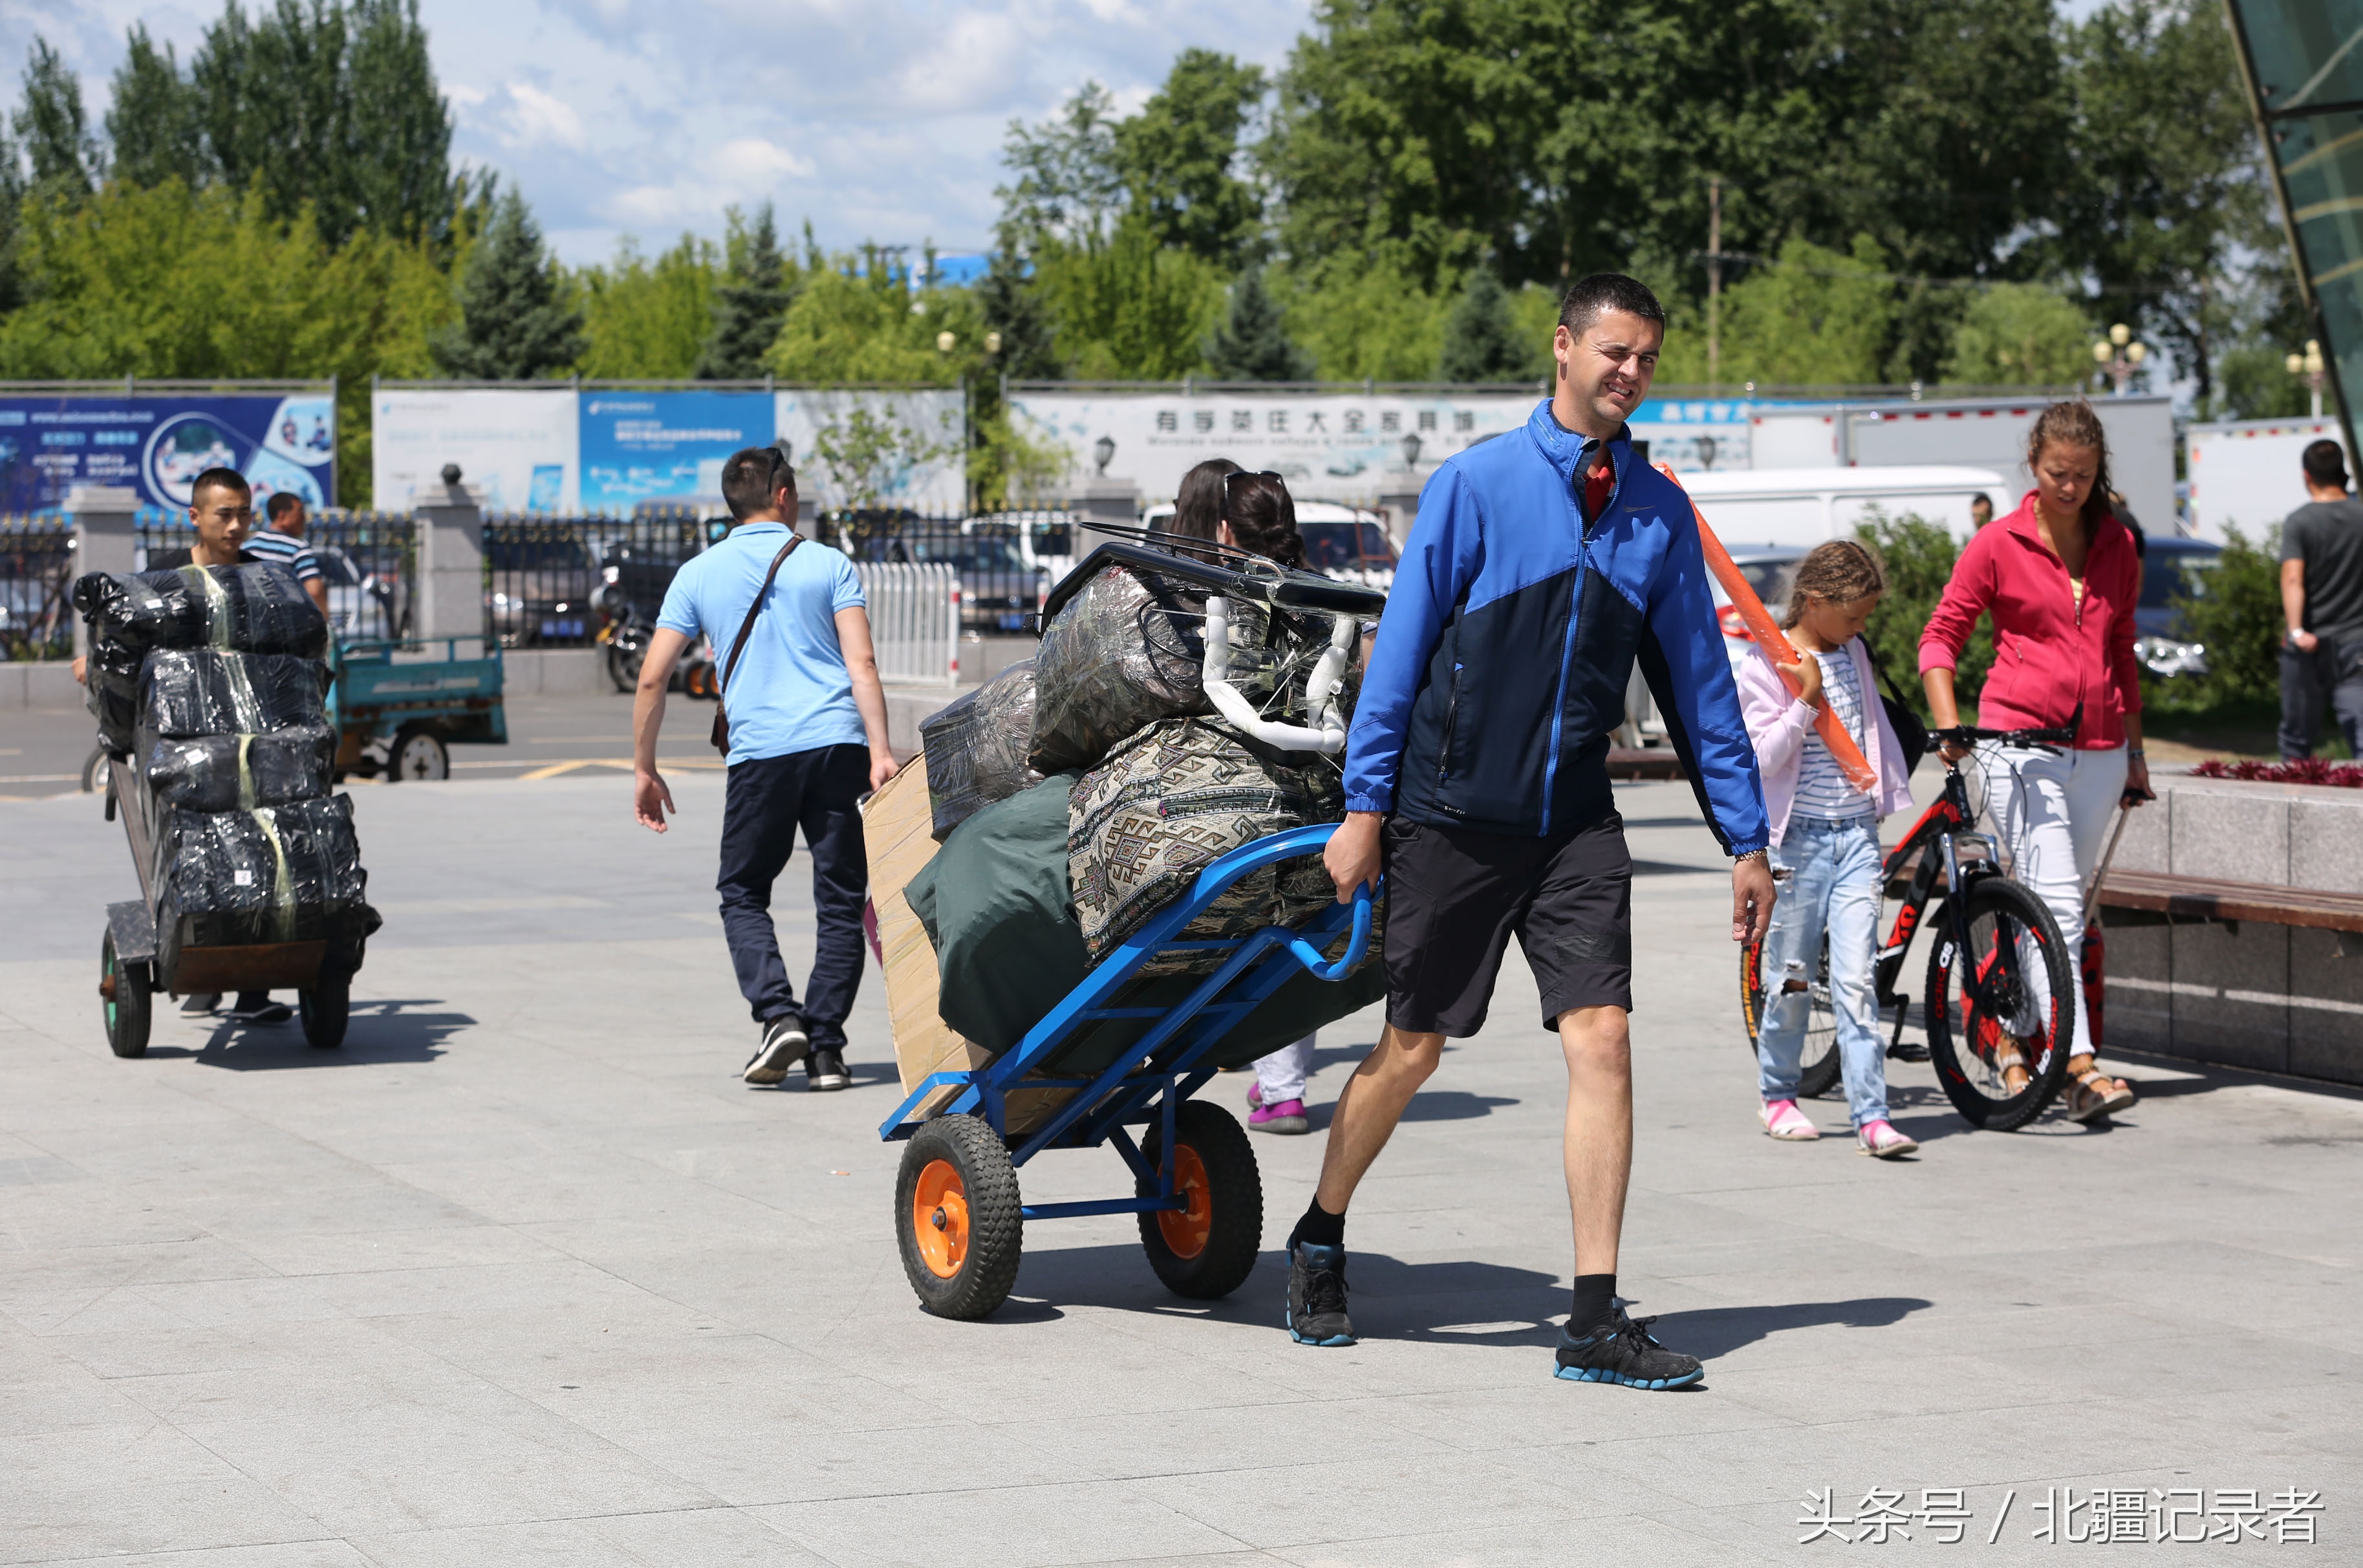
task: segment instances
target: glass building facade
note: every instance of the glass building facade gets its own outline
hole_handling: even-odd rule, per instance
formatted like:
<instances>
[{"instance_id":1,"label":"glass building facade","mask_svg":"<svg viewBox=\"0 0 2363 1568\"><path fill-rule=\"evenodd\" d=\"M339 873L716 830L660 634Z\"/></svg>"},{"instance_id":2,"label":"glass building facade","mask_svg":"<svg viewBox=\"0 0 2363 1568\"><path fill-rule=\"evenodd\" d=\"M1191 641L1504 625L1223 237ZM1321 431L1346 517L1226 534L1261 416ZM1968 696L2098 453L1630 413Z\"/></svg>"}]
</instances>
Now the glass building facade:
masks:
<instances>
[{"instance_id":1,"label":"glass building facade","mask_svg":"<svg viewBox=\"0 0 2363 1568\"><path fill-rule=\"evenodd\" d=\"M2313 311L2350 454L2355 452L2354 397L2363 393L2363 0L2227 0L2230 16L2308 302Z\"/></svg>"}]
</instances>

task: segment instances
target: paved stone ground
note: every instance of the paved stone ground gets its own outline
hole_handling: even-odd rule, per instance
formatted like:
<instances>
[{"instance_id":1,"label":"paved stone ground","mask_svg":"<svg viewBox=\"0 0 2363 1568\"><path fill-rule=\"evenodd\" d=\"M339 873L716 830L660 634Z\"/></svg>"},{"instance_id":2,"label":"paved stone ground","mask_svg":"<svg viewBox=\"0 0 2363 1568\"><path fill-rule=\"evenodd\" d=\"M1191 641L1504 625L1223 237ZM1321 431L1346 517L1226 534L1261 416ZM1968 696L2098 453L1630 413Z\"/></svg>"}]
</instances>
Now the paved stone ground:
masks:
<instances>
[{"instance_id":1,"label":"paved stone ground","mask_svg":"<svg viewBox=\"0 0 2363 1568\"><path fill-rule=\"evenodd\" d=\"M0 802L0 1559L201 1564L710 1563L1724 1563L1794 1558L1808 1490L1831 1487L1843 1517L1871 1489L1965 1488L1969 1543L1889 1542L1883 1553L2049 1561L2034 1507L2051 1487L2319 1489L2322 1561L2363 1559L2361 1099L2294 1083L2135 1064L2145 1100L2113 1128L1969 1133L1919 1066L1897 1070L1898 1121L1927 1144L1916 1164L1874 1165L1840 1138L1794 1148L1758 1136L1734 1001L1725 879L1680 786L1628 790L1639 883L1638 1145L1622 1287L1670 1342L1713 1358L1704 1388L1669 1396L1553 1382L1548 1346L1570 1273L1558 1145L1564 1075L1514 957L1488 1031L1450 1055L1366 1188L1351 1225L1359 1348L1315 1353L1284 1339L1278 1251L1232 1299L1208 1308L1161 1292L1126 1220L1038 1224L1012 1302L984 1324L937 1322L916 1309L891 1242L892 1154L873 1132L896 1098L875 976L855 1022L855 1092L749 1092L733 1075L749 1043L709 892L719 778L680 778L683 819L663 841L630 826L620 777L377 788L357 793L373 895L386 911L344 1050L166 1016L144 1061L107 1055L93 992L103 903L135 891L121 836L88 797ZM1320 1140L1259 1139L1273 1249L1308 1196ZM1107 1197L1123 1187L1112 1154L1049 1154L1023 1173L1037 1198ZM1326 1031L1313 1099L1326 1107L1375 1023L1368 1015ZM808 898L782 897L791 947L809 944ZM2150 1548L2179 1562L2234 1548Z\"/></svg>"}]
</instances>

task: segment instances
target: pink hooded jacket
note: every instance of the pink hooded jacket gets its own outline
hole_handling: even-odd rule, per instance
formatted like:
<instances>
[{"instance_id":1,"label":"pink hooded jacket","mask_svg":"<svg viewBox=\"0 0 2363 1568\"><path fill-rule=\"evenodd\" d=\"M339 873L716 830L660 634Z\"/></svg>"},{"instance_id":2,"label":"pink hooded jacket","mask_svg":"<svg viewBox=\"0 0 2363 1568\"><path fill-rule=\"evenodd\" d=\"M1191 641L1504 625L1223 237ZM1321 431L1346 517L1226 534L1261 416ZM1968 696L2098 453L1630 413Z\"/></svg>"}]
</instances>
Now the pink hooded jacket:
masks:
<instances>
[{"instance_id":1,"label":"pink hooded jacket","mask_svg":"<svg viewBox=\"0 0 2363 1568\"><path fill-rule=\"evenodd\" d=\"M1751 646L1750 656L1738 665L1736 683L1744 719L1755 746L1773 845L1782 843L1800 778L1805 737L1812 733L1817 710L1791 692L1762 647ZM1865 645L1858 636L1847 644L1869 722L1876 734L1876 745L1866 748L1866 757L1879 778L1870 801L1879 818L1911 806L1907 768L1897 736L1887 721Z\"/></svg>"}]
</instances>

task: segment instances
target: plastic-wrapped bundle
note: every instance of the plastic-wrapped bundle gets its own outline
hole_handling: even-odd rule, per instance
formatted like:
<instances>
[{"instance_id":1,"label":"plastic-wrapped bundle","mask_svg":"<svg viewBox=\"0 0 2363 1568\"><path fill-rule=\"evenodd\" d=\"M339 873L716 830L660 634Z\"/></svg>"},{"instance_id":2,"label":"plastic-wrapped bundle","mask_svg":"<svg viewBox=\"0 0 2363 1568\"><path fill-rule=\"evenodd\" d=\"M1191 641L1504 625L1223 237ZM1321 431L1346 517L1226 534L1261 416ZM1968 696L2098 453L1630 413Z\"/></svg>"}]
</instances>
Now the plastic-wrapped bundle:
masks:
<instances>
[{"instance_id":1,"label":"plastic-wrapped bundle","mask_svg":"<svg viewBox=\"0 0 2363 1568\"><path fill-rule=\"evenodd\" d=\"M1030 660L1016 664L921 722L919 726L926 768L934 839L940 844L955 826L983 807L1040 783L1044 776L1027 764L1036 704L1035 664Z\"/></svg>"},{"instance_id":2,"label":"plastic-wrapped bundle","mask_svg":"<svg viewBox=\"0 0 2363 1568\"><path fill-rule=\"evenodd\" d=\"M366 879L353 833L350 797L341 795L282 806L215 813L167 808L157 812L154 887L161 972L170 983L184 947L243 946L316 941L356 942L369 913L363 901Z\"/></svg>"},{"instance_id":3,"label":"plastic-wrapped bundle","mask_svg":"<svg viewBox=\"0 0 2363 1568\"><path fill-rule=\"evenodd\" d=\"M1263 837L1311 823L1343 820L1344 795L1337 760L1314 755L1276 751L1245 740L1218 721L1182 719L1162 721L1132 738L1075 784L1070 802L1069 869L1075 907L1091 961L1095 964L1189 887L1200 870L1225 853ZM1298 923L1335 900L1335 889L1317 855L1281 863L1242 878L1186 928L1178 940L1208 941L1243 936L1271 923ZM1226 954L1210 950L1152 959L1143 974L1203 972L1217 967Z\"/></svg>"},{"instance_id":4,"label":"plastic-wrapped bundle","mask_svg":"<svg viewBox=\"0 0 2363 1568\"><path fill-rule=\"evenodd\" d=\"M132 576L89 573L75 582L73 604L92 628L94 645L113 643L141 651L158 648L202 648L321 657L327 649L327 625L321 613L290 572L265 563L243 563L230 567L188 567Z\"/></svg>"},{"instance_id":5,"label":"plastic-wrapped bundle","mask_svg":"<svg viewBox=\"0 0 2363 1568\"><path fill-rule=\"evenodd\" d=\"M139 681L139 732L166 737L264 733L302 725L325 725L324 667L316 661L294 656L218 652L211 649L164 650L148 655Z\"/></svg>"},{"instance_id":6,"label":"plastic-wrapped bundle","mask_svg":"<svg viewBox=\"0 0 2363 1568\"><path fill-rule=\"evenodd\" d=\"M94 643L88 657L85 679L85 705L96 720L102 742L109 751L120 756L131 753L139 711L139 676L145 655L121 644Z\"/></svg>"},{"instance_id":7,"label":"plastic-wrapped bundle","mask_svg":"<svg viewBox=\"0 0 2363 1568\"><path fill-rule=\"evenodd\" d=\"M319 799L329 792L337 734L326 725L300 725L274 732L166 738L141 732L137 753L144 761L144 774L150 794L159 806L204 812L248 811Z\"/></svg>"}]
</instances>

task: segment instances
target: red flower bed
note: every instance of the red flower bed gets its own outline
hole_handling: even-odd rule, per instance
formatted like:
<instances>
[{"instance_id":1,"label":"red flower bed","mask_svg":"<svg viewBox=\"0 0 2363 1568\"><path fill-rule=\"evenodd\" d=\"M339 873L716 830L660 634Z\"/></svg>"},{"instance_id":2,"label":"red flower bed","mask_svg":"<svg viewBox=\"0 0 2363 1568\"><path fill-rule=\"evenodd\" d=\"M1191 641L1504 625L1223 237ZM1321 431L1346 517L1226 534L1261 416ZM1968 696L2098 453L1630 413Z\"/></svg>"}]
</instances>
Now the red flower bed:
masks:
<instances>
[{"instance_id":1,"label":"red flower bed","mask_svg":"<svg viewBox=\"0 0 2363 1568\"><path fill-rule=\"evenodd\" d=\"M2363 764L2308 758L2279 762L2240 761L2228 764L2213 759L2203 761L2191 770L2192 776L2201 778L2328 786L2351 789L2363 789Z\"/></svg>"}]
</instances>

